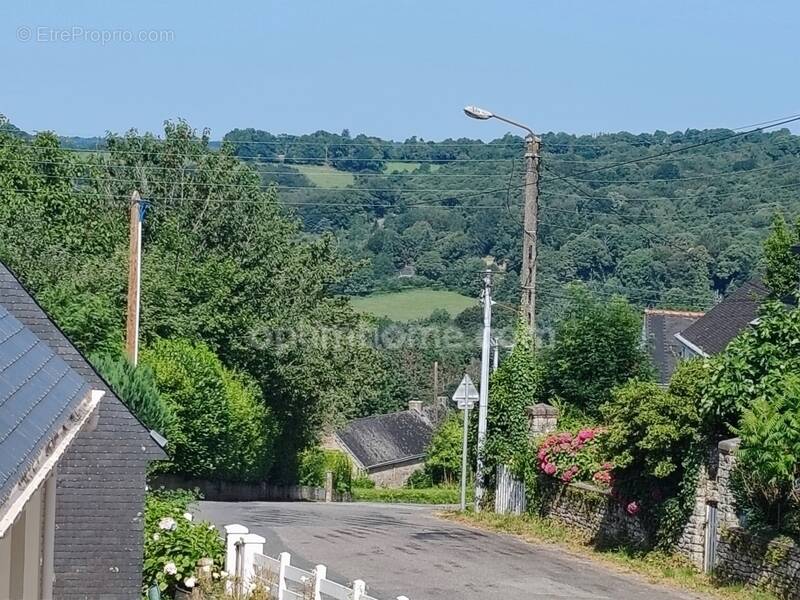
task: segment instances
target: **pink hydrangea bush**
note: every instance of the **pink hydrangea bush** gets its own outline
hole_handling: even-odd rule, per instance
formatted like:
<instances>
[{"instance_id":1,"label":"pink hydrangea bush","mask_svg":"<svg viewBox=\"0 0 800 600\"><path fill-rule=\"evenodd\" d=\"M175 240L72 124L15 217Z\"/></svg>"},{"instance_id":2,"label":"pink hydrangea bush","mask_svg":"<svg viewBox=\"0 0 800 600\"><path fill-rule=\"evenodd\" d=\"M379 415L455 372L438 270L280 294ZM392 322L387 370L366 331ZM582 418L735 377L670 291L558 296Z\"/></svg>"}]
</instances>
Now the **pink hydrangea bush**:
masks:
<instances>
[{"instance_id":1,"label":"pink hydrangea bush","mask_svg":"<svg viewBox=\"0 0 800 600\"><path fill-rule=\"evenodd\" d=\"M561 432L553 434L544 439L539 448L537 456L539 469L546 475L557 478L566 483L574 481L592 482L601 487L611 487L613 483L613 463L602 459L602 447L599 441L605 431L600 428L584 428L575 434L568 432Z\"/></svg>"}]
</instances>

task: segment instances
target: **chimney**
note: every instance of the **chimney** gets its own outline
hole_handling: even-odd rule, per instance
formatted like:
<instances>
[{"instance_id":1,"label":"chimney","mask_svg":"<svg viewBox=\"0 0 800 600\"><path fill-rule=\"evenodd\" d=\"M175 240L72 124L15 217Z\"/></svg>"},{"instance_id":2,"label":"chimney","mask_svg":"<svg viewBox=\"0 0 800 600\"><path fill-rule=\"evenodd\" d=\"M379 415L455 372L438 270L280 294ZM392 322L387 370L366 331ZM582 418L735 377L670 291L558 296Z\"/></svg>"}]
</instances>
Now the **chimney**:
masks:
<instances>
[{"instance_id":1,"label":"chimney","mask_svg":"<svg viewBox=\"0 0 800 600\"><path fill-rule=\"evenodd\" d=\"M408 411L413 412L422 413L422 408L423 402L419 400L410 400L408 403Z\"/></svg>"}]
</instances>

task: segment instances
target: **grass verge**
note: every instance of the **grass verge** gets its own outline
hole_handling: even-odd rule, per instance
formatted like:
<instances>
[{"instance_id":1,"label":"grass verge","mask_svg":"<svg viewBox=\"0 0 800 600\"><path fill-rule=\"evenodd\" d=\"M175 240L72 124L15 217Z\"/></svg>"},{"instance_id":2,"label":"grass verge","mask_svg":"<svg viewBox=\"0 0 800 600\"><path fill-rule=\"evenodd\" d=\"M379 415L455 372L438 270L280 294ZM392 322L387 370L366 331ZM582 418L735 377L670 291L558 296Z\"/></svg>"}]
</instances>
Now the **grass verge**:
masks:
<instances>
[{"instance_id":1,"label":"grass verge","mask_svg":"<svg viewBox=\"0 0 800 600\"><path fill-rule=\"evenodd\" d=\"M439 514L443 518L487 530L513 535L527 542L551 544L622 570L640 575L651 582L669 585L727 600L778 600L778 597L768 592L747 586L722 584L702 573L681 557L657 551L641 551L620 547L601 549L593 547L585 533L551 520L529 515L519 517L484 513L479 514L448 512Z\"/></svg>"},{"instance_id":2,"label":"grass verge","mask_svg":"<svg viewBox=\"0 0 800 600\"><path fill-rule=\"evenodd\" d=\"M458 488L439 487L427 488L377 488L354 488L351 494L353 501L399 503L434 504L458 504L460 500L460 492Z\"/></svg>"}]
</instances>

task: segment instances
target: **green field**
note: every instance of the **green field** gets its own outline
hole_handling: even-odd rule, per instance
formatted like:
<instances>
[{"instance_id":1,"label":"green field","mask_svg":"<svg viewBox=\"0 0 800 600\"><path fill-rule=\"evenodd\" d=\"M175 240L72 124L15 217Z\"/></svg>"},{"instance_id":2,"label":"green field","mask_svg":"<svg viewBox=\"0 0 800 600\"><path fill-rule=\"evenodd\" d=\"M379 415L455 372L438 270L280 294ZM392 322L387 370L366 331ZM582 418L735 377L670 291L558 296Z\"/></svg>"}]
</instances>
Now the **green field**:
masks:
<instances>
[{"instance_id":1,"label":"green field","mask_svg":"<svg viewBox=\"0 0 800 600\"><path fill-rule=\"evenodd\" d=\"M428 317L436 309L446 309L453 317L465 309L477 305L477 300L451 291L423 289L415 289L389 293L380 293L362 297L352 297L352 304L359 312L370 313L379 316L384 316L396 321L409 321Z\"/></svg>"},{"instance_id":2,"label":"green field","mask_svg":"<svg viewBox=\"0 0 800 600\"><path fill-rule=\"evenodd\" d=\"M326 188L343 188L354 183L354 177L352 173L345 171L341 171L329 166L321 165L312 165L308 164L302 165L294 165L290 165L297 169L300 173L304 175L316 186Z\"/></svg>"},{"instance_id":3,"label":"green field","mask_svg":"<svg viewBox=\"0 0 800 600\"><path fill-rule=\"evenodd\" d=\"M412 172L421 166L420 162L386 161L385 166L385 173L389 174L393 172ZM433 173L440 168L440 164L430 164L430 169Z\"/></svg>"}]
</instances>

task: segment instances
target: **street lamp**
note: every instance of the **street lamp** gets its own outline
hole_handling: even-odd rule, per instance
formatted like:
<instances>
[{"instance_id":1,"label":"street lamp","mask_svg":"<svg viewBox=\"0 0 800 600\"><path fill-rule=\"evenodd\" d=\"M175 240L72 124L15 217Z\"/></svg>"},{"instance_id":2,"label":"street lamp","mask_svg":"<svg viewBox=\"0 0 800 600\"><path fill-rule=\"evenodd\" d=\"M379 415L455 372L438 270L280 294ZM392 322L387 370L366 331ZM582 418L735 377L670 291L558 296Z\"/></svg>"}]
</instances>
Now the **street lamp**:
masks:
<instances>
[{"instance_id":1,"label":"street lamp","mask_svg":"<svg viewBox=\"0 0 800 600\"><path fill-rule=\"evenodd\" d=\"M527 131L529 136L535 138L535 134L532 129L525 125L502 116L492 113L492 112L476 106L466 106L463 110L466 115L477 120L486 120L494 118L512 125Z\"/></svg>"},{"instance_id":2,"label":"street lamp","mask_svg":"<svg viewBox=\"0 0 800 600\"><path fill-rule=\"evenodd\" d=\"M523 252L521 277L522 281L522 295L521 300L522 310L531 334L535 339L535 301L538 205L539 150L540 140L530 127L477 106L466 106L463 110L468 117L480 120L497 119L524 130L528 133L525 139L525 196ZM483 496L482 472L483 468L483 454L486 431L486 422L488 410L488 393L490 341L489 334L485 334L482 354L477 454L478 458L475 497L476 511L480 508L479 504Z\"/></svg>"}]
</instances>

